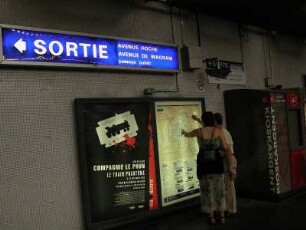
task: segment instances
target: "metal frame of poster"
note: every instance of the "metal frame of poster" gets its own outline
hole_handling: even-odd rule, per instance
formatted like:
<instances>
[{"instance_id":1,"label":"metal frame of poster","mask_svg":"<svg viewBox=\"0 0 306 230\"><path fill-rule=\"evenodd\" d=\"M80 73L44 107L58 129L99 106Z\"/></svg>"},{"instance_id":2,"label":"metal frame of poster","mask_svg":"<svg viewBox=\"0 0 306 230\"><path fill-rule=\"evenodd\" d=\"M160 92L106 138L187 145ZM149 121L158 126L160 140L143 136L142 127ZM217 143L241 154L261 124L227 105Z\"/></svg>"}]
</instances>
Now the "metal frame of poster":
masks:
<instances>
[{"instance_id":1,"label":"metal frame of poster","mask_svg":"<svg viewBox=\"0 0 306 230\"><path fill-rule=\"evenodd\" d=\"M195 101L201 104L204 110L204 99L194 98L183 99L167 98L104 98L102 99L76 99L75 103L80 164L85 224L86 229L107 229L141 221L145 218L152 218L189 205L192 197L186 199L182 202L166 207L160 204L161 198L161 175L159 171L159 158L157 154L162 153L158 150L157 135L157 128L155 118L155 102L187 101Z\"/></svg>"}]
</instances>

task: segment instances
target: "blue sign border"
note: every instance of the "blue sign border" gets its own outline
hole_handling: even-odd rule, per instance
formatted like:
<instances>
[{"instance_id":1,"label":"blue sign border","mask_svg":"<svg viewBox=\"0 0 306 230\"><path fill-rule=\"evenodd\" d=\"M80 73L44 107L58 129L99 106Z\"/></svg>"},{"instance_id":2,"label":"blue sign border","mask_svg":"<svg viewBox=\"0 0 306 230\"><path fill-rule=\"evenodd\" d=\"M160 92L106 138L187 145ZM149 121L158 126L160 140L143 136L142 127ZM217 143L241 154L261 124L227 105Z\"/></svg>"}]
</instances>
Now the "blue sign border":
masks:
<instances>
[{"instance_id":1,"label":"blue sign border","mask_svg":"<svg viewBox=\"0 0 306 230\"><path fill-rule=\"evenodd\" d=\"M179 72L179 59L178 46L166 44L161 44L136 40L108 37L102 37L90 34L51 30L47 30L17 26L0 25L1 45L0 49L1 59L1 64L6 65L48 66L67 67L96 68L100 69L149 71L174 73Z\"/></svg>"}]
</instances>

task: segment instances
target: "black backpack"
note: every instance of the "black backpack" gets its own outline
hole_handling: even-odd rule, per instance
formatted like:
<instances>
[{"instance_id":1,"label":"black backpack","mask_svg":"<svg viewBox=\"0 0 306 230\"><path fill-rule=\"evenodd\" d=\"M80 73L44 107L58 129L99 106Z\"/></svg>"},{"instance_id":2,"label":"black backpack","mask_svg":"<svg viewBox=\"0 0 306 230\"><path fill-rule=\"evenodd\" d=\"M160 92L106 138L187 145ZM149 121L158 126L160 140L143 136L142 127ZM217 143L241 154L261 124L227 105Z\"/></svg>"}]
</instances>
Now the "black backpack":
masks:
<instances>
[{"instance_id":1,"label":"black backpack","mask_svg":"<svg viewBox=\"0 0 306 230\"><path fill-rule=\"evenodd\" d=\"M213 138L214 130L213 130L210 141L205 143L204 144L203 139L201 129L200 132L200 138L201 140L199 144L199 151L197 155L197 176L199 180L202 176L203 168L208 166L210 164L214 164L218 161L220 160L219 145L217 145L217 144Z\"/></svg>"}]
</instances>

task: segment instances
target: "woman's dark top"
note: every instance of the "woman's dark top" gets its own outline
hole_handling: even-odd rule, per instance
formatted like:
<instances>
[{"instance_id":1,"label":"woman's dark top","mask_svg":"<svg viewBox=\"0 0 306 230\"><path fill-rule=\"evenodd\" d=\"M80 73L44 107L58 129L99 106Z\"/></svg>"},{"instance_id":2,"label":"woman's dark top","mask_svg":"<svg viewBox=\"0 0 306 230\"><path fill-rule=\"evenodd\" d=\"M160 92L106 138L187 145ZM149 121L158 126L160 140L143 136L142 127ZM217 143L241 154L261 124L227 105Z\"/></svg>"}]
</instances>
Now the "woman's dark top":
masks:
<instances>
[{"instance_id":1,"label":"woman's dark top","mask_svg":"<svg viewBox=\"0 0 306 230\"><path fill-rule=\"evenodd\" d=\"M223 158L220 154L216 154L216 160L214 161L202 162L201 166L198 173L198 178L200 175L217 174L223 174L224 172L224 167ZM199 144L205 144L213 142L220 148L220 138L218 137L210 139L202 139L201 141L202 136L200 132L200 137Z\"/></svg>"}]
</instances>

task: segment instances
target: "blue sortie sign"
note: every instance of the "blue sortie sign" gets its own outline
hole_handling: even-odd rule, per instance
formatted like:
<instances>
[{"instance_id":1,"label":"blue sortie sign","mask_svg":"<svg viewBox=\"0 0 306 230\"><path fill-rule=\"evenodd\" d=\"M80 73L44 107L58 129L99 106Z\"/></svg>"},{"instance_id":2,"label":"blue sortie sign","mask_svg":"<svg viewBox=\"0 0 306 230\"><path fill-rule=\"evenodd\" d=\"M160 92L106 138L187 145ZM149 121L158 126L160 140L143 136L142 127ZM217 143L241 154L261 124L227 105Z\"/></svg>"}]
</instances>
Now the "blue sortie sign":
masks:
<instances>
[{"instance_id":1,"label":"blue sortie sign","mask_svg":"<svg viewBox=\"0 0 306 230\"><path fill-rule=\"evenodd\" d=\"M29 30L6 28L2 28L2 46L4 60L12 62L16 61L21 62L35 62L39 63L44 62L52 63L77 64L93 65L103 67L137 69L153 69L169 71L176 71L179 69L178 62L178 53L177 48L173 46L150 44L150 43L104 38L65 34L50 32L44 32Z\"/></svg>"}]
</instances>

